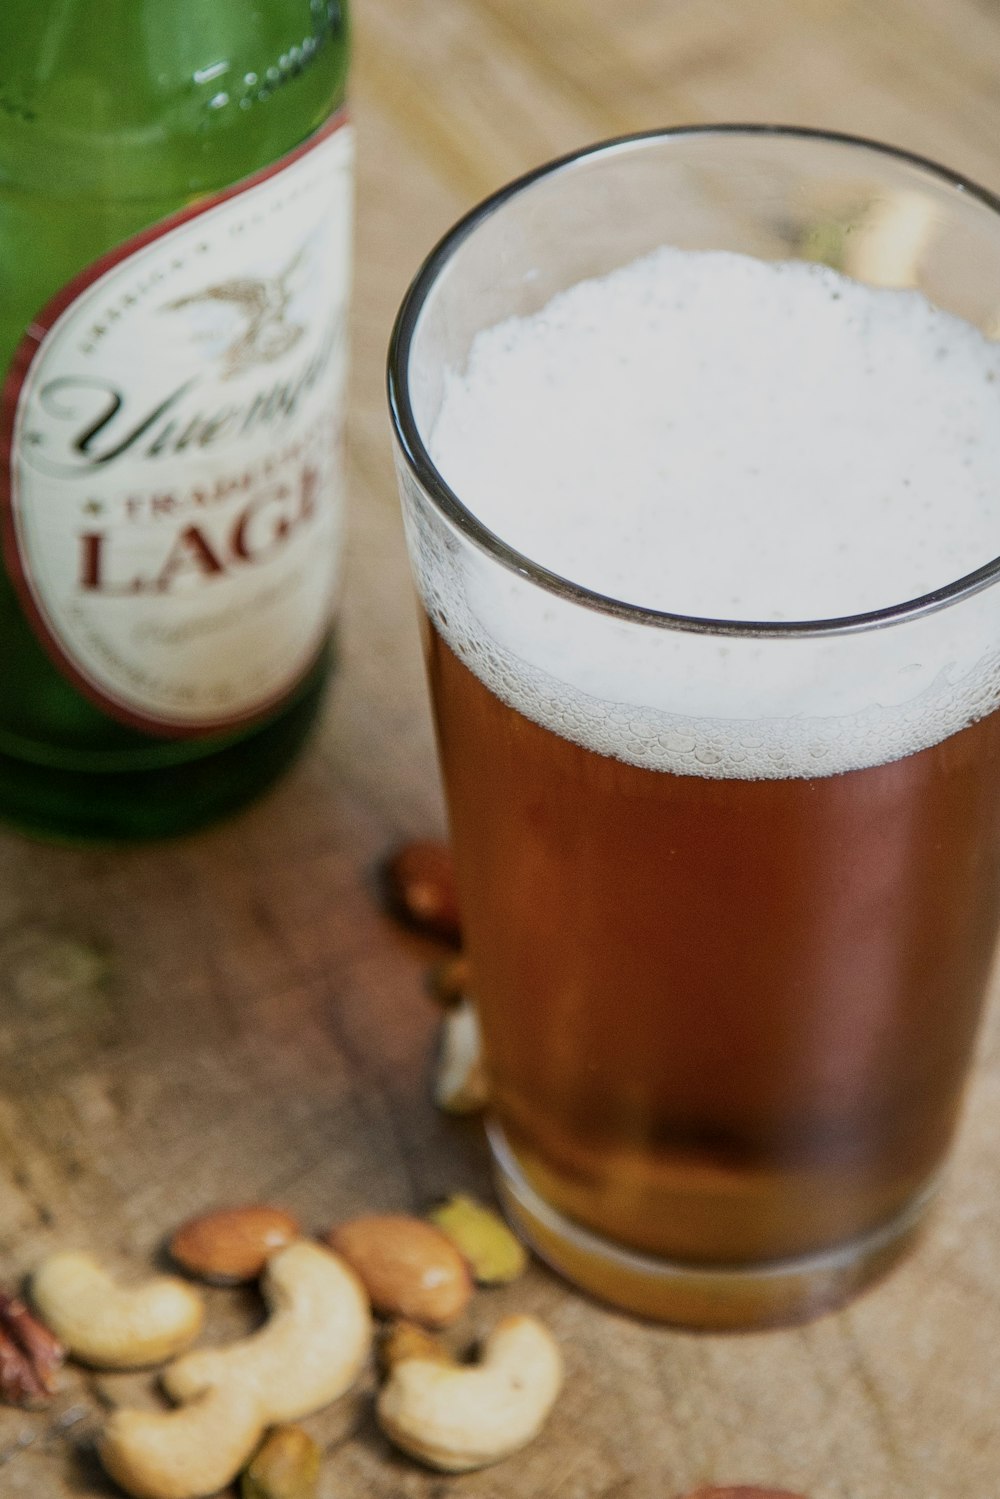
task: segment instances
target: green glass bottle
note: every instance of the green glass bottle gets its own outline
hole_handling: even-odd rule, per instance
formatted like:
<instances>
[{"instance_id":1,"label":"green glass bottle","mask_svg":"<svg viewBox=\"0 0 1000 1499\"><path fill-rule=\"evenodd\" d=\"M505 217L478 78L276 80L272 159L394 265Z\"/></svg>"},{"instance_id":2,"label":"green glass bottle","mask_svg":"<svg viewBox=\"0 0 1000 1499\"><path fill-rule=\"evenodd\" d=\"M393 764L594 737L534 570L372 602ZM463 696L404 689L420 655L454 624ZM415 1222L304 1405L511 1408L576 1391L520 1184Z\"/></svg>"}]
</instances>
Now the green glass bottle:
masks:
<instances>
[{"instance_id":1,"label":"green glass bottle","mask_svg":"<svg viewBox=\"0 0 1000 1499\"><path fill-rule=\"evenodd\" d=\"M5 45L0 52L0 494L4 566L0 586L0 816L25 828L70 838L132 838L180 831L230 809L260 789L290 761L315 716L328 669L337 580L351 193L351 140L343 110L348 44L345 5L335 0L3 0Z\"/></svg>"}]
</instances>

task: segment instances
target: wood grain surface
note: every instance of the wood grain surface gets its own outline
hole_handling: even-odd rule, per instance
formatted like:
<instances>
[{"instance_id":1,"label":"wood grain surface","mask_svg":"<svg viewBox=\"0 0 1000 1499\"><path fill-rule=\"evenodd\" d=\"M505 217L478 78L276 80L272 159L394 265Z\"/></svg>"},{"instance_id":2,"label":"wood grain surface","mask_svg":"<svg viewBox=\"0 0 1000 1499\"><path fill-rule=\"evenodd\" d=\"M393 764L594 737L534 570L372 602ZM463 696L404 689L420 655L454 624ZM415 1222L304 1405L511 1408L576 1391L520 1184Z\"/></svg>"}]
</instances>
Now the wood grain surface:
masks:
<instances>
[{"instance_id":1,"label":"wood grain surface","mask_svg":"<svg viewBox=\"0 0 1000 1499\"><path fill-rule=\"evenodd\" d=\"M667 124L735 119L792 122L869 134L935 157L1000 190L1000 9L990 0L357 0L354 105L361 144L351 432L353 537L340 669L320 732L298 766L271 795L230 823L185 840L137 850L67 850L0 835L0 1284L13 1285L50 1247L90 1247L123 1272L156 1262L163 1236L186 1215L223 1202L262 1199L286 1203L317 1228L365 1208L417 1208L450 1189L490 1190L477 1126L447 1121L430 1108L426 1078L434 1018L421 988L435 948L398 930L378 909L372 870L400 838L442 832L443 822L392 472L383 393L383 355L395 307L424 252L474 199L545 158L609 134ZM308 1425L325 1446L322 1499L528 1499L667 1499L704 1483L774 1484L820 1499L987 1499L1000 1490L1000 1015L988 1016L957 1153L930 1231L909 1263L848 1310L796 1331L736 1337L686 1335L640 1324L584 1301L538 1266L516 1287L479 1296L459 1336L470 1339L505 1309L534 1309L548 1319L567 1351L569 1383L546 1434L521 1456L482 1474L445 1481L392 1456L371 1420L370 1382ZM87 1444L104 1404L152 1398L146 1377L72 1375L51 1412L0 1411L0 1492L4 1499L61 1499L112 1494ZM210 1335L253 1324L251 1297L211 1292Z\"/></svg>"}]
</instances>

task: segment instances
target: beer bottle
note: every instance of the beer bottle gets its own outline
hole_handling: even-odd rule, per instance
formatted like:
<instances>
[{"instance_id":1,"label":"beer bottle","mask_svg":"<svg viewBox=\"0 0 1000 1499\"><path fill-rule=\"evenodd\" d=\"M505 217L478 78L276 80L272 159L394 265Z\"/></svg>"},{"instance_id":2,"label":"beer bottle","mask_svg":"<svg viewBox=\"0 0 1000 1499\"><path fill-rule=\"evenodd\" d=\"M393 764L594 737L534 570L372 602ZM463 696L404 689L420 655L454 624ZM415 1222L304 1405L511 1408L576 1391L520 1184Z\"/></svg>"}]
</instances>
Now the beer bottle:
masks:
<instances>
[{"instance_id":1,"label":"beer bottle","mask_svg":"<svg viewBox=\"0 0 1000 1499\"><path fill-rule=\"evenodd\" d=\"M138 838L182 830L234 806L264 786L294 755L315 715L328 667L341 523L341 446L351 194L351 139L343 113L348 19L339 0L3 0L0 36L0 500L4 573L0 581L0 815L26 828L69 837Z\"/></svg>"}]
</instances>

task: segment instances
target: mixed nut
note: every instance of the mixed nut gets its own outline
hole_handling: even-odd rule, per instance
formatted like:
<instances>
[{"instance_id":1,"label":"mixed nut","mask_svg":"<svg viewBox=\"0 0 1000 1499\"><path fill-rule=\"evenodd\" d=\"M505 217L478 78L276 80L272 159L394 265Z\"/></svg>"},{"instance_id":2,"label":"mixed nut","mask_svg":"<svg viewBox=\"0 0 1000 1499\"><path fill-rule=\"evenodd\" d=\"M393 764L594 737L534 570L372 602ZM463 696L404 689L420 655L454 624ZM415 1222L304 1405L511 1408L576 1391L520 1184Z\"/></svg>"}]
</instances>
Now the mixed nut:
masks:
<instances>
[{"instance_id":1,"label":"mixed nut","mask_svg":"<svg viewBox=\"0 0 1000 1499\"><path fill-rule=\"evenodd\" d=\"M495 1213L465 1194L457 1194L431 1209L427 1217L453 1244L470 1268L475 1282L482 1286L501 1285L517 1279L527 1268L528 1256L523 1245Z\"/></svg>"},{"instance_id":2,"label":"mixed nut","mask_svg":"<svg viewBox=\"0 0 1000 1499\"><path fill-rule=\"evenodd\" d=\"M375 1402L380 1429L400 1450L440 1472L457 1473L491 1465L531 1442L547 1420L563 1382L563 1360L556 1342L538 1318L521 1314L502 1318L486 1338L477 1363L458 1363L435 1333L460 1319L478 1286L504 1285L525 1272L528 1253L495 1212L462 1193L435 1206L424 1219L406 1214L367 1214L333 1226L320 1243L304 1237L300 1221L282 1208L252 1204L205 1213L181 1225L169 1242L171 1258L187 1275L214 1285L233 1286L259 1280L270 1318L257 1332L224 1346L191 1349L205 1318L202 1297L188 1279L162 1274L123 1288L87 1253L54 1253L39 1266L30 1285L36 1315L18 1298L0 1294L0 1402L31 1407L52 1397L65 1356L103 1371L160 1367L160 1381L174 1409L113 1409L96 1446L107 1473L134 1499L205 1499L239 1478L241 1499L317 1499L321 1452L296 1422L338 1399L356 1382L374 1342L372 1311L388 1320L378 1347L383 1381ZM449 1113L468 1113L486 1105L486 1085L467 961L457 953L432 973L430 991L444 1011L435 1102ZM449 849L427 841L400 849L382 871L392 909L413 927L458 947L460 928ZM698 1488L683 1499L805 1499L786 1490L751 1486Z\"/></svg>"},{"instance_id":3,"label":"mixed nut","mask_svg":"<svg viewBox=\"0 0 1000 1499\"><path fill-rule=\"evenodd\" d=\"M20 1406L31 1406L43 1402L54 1393L57 1373L65 1357L65 1349L53 1333L33 1316L22 1301L15 1297L0 1294L0 1394L5 1402Z\"/></svg>"},{"instance_id":4,"label":"mixed nut","mask_svg":"<svg viewBox=\"0 0 1000 1499\"><path fill-rule=\"evenodd\" d=\"M135 1287L120 1288L92 1256L81 1252L51 1254L41 1265L32 1279L31 1291L33 1303L47 1325L75 1359L91 1367L110 1370L151 1367L167 1361L193 1341L201 1329L205 1311L201 1296L186 1282L174 1276L156 1276Z\"/></svg>"},{"instance_id":5,"label":"mixed nut","mask_svg":"<svg viewBox=\"0 0 1000 1499\"><path fill-rule=\"evenodd\" d=\"M285 1210L271 1207L248 1205L217 1211L193 1218L181 1226L170 1240L169 1251L173 1261L190 1274L213 1284L232 1285L254 1280L262 1274L270 1256L300 1236L301 1226L298 1220Z\"/></svg>"},{"instance_id":6,"label":"mixed nut","mask_svg":"<svg viewBox=\"0 0 1000 1499\"><path fill-rule=\"evenodd\" d=\"M393 913L408 925L424 934L457 946L461 940L461 925L451 850L447 844L431 840L421 840L404 844L387 859L382 870L382 884L386 902Z\"/></svg>"},{"instance_id":7,"label":"mixed nut","mask_svg":"<svg viewBox=\"0 0 1000 1499\"><path fill-rule=\"evenodd\" d=\"M547 1418L562 1381L562 1357L548 1330L534 1317L503 1318L486 1340L479 1364L458 1364L429 1331L452 1325L467 1307L476 1281L509 1279L526 1264L511 1257L509 1231L496 1214L469 1198L455 1198L438 1210L441 1225L407 1214L368 1214L330 1228L323 1243L303 1237L297 1220L281 1210L257 1205L222 1210L182 1224L171 1240L171 1252L182 1269L212 1284L237 1284L258 1277L270 1317L259 1331L222 1347L191 1348L204 1320L203 1298L191 1281L164 1274L122 1287L88 1254L59 1252L42 1261L30 1282L37 1318L16 1298L0 1298L0 1396L21 1404L52 1394L63 1353L98 1370L160 1367L159 1379L174 1409L113 1409L96 1443L108 1475L136 1499L195 1499L215 1493L241 1475L243 1499L315 1499L320 1456L313 1440L294 1423L335 1401L351 1387L366 1363L374 1340L373 1310L392 1320L382 1346L383 1385L375 1407L382 1430L401 1450L442 1471L458 1472L496 1462L532 1439Z\"/></svg>"},{"instance_id":8,"label":"mixed nut","mask_svg":"<svg viewBox=\"0 0 1000 1499\"><path fill-rule=\"evenodd\" d=\"M296 1426L285 1425L274 1427L241 1477L241 1499L314 1499L319 1478L321 1455L319 1447L303 1429Z\"/></svg>"},{"instance_id":9,"label":"mixed nut","mask_svg":"<svg viewBox=\"0 0 1000 1499\"><path fill-rule=\"evenodd\" d=\"M467 957L460 950L435 966L428 975L427 992L443 1012L433 1090L434 1103L445 1113L460 1115L479 1113L488 1102L488 1086L482 1058L478 1016L470 992L471 972ZM380 874L389 912L423 935L458 946L462 937L451 852L445 843L423 840L402 846L385 861Z\"/></svg>"},{"instance_id":10,"label":"mixed nut","mask_svg":"<svg viewBox=\"0 0 1000 1499\"><path fill-rule=\"evenodd\" d=\"M404 1347L377 1399L377 1415L382 1428L396 1446L426 1464L445 1472L462 1472L486 1466L525 1446L537 1435L552 1409L563 1380L562 1358L554 1339L536 1318L522 1315L503 1318L486 1338L479 1363L471 1368L436 1354L414 1353Z\"/></svg>"},{"instance_id":11,"label":"mixed nut","mask_svg":"<svg viewBox=\"0 0 1000 1499\"><path fill-rule=\"evenodd\" d=\"M432 1224L406 1214L362 1216L331 1230L326 1241L356 1272L364 1284L376 1312L386 1317L407 1319L429 1328L444 1328L458 1319L472 1297L473 1283L468 1264L450 1240Z\"/></svg>"}]
</instances>

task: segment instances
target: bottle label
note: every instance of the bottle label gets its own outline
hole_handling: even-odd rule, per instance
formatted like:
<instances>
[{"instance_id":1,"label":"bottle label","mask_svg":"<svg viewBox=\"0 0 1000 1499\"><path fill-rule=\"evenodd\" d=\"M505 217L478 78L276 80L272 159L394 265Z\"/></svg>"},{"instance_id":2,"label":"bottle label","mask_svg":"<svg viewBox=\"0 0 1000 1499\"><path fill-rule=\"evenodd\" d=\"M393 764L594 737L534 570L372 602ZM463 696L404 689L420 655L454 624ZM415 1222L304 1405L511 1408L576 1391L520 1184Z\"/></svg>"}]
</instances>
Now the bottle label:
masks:
<instances>
[{"instance_id":1,"label":"bottle label","mask_svg":"<svg viewBox=\"0 0 1000 1499\"><path fill-rule=\"evenodd\" d=\"M41 312L21 343L4 390L1 441L9 454L9 500L3 517L6 564L35 629L64 674L113 717L157 734L202 734L253 721L285 697L317 657L328 631L337 581L342 525L342 449L352 197L352 131L341 114L295 152L232 188L158 223L89 266Z\"/></svg>"}]
</instances>

